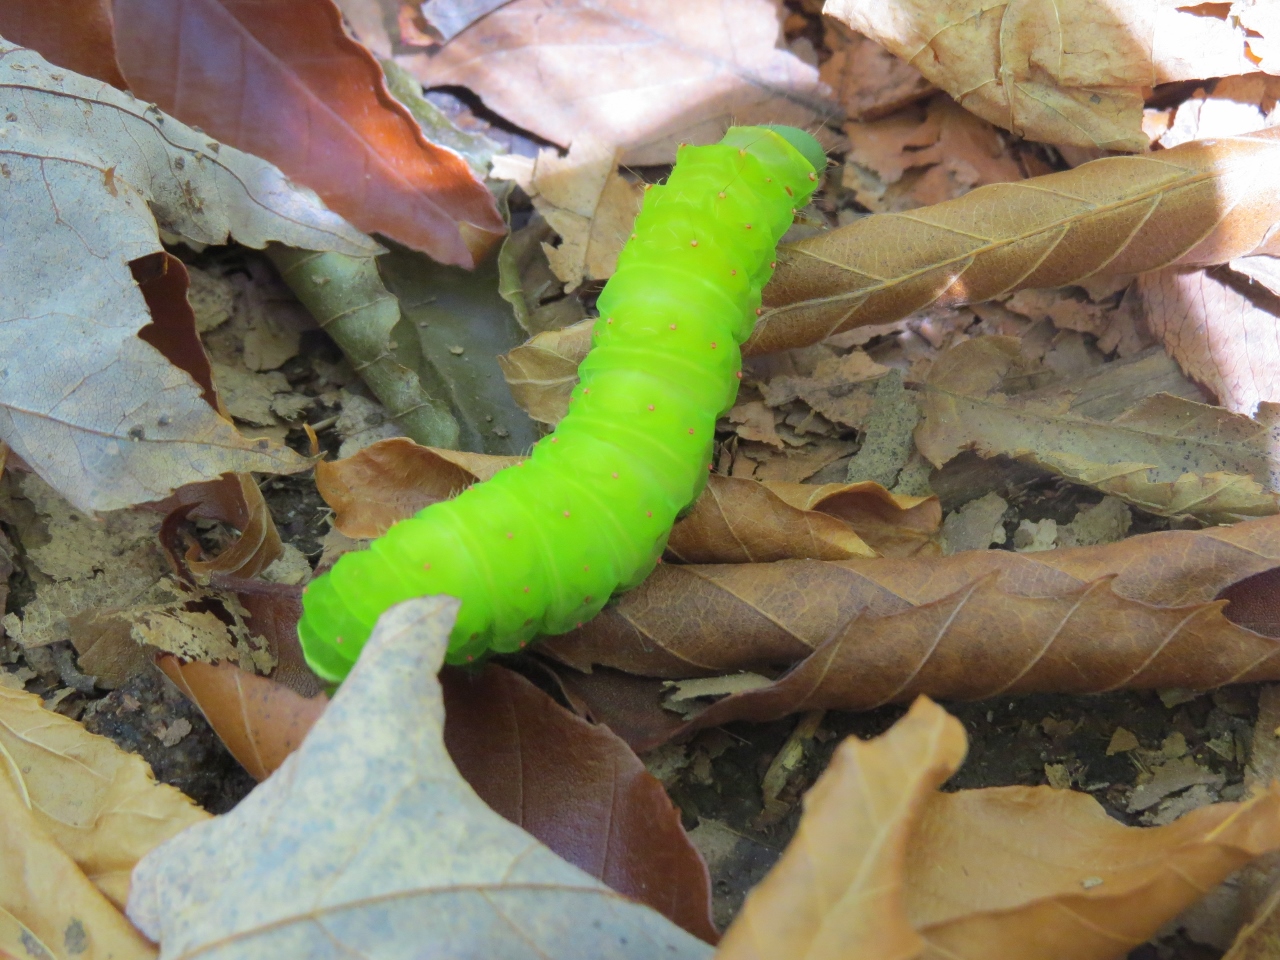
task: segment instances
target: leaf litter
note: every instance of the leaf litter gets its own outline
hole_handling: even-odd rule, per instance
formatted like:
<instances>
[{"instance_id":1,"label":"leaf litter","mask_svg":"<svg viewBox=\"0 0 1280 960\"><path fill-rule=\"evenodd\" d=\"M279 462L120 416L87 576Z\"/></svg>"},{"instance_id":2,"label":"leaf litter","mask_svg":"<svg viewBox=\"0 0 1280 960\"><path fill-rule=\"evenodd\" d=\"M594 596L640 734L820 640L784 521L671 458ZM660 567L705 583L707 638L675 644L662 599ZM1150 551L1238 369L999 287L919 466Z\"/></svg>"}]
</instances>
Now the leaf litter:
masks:
<instances>
[{"instance_id":1,"label":"leaf litter","mask_svg":"<svg viewBox=\"0 0 1280 960\"><path fill-rule=\"evenodd\" d=\"M883 488L856 490L843 483L872 430L875 392L888 378L883 375L854 384L855 391L842 395L842 373L834 372L813 376L813 358L799 364L811 381L806 396L792 395L772 405L758 398L782 380L786 359L777 366L770 362L754 369L760 378L745 389L743 410L750 413L738 422L722 424L724 443L717 458L717 469L734 479L767 490L791 507L838 518L842 524L862 523L854 528L862 542L888 557L927 557L940 551L936 526L944 511L952 517L965 500L982 500L983 485L1004 470L1009 480L987 488L998 493L998 513L988 525L991 540L1000 539L1023 555L1036 558L1061 552L1055 548L1080 544L1112 542L1122 536L1126 526L1145 531L1190 524L1178 515L1163 523L1145 510L1132 510L1116 497L1108 497L1095 507L1099 493L1091 495L1086 487L1059 482L1039 468L1025 468L999 456L983 469L972 455L960 454L930 478L928 467L918 454L888 457L889 469L902 477L915 476L922 482L935 481L943 497L926 510L896 500ZM1008 289L995 301L964 307L937 304L907 320L895 320L893 309L879 315L885 322L846 329L828 346L807 349L825 352L836 370L845 362L855 365L862 347L870 364L895 371L907 389L881 413L904 411L915 396L924 394L931 376L951 350L965 348L968 341L981 334L1013 334L1023 338L1022 357L1032 366L1034 386L1009 387L1010 398L1022 398L1049 382L1049 388L1087 378L1104 362L1093 343L1104 353L1118 348L1122 357L1136 356L1153 341L1143 324L1151 319L1131 291L1126 293L1127 277L1097 278L1081 276L1073 288L1053 290L1025 289L1011 296ZM1060 789L1079 787L1102 797L1113 814L1131 822L1170 823L1183 813L1229 795L1242 796L1228 768L1246 756L1249 748L1238 732L1222 728L1223 706L1231 703L1226 694L1215 695L1206 728L1204 711L1195 707L1208 701L1189 690L1161 690L1161 701L1179 713L1169 721L1180 725L1177 737L1152 734L1146 706L1137 707L1137 746L1116 753L1117 760L1133 756L1143 768L1134 778L1132 769L1110 784L1092 778L1095 750L1081 749L1078 757L1060 747L1080 734L1071 732L1089 725L1082 721L1062 722L1047 716L1041 725L1052 747L1045 762L1037 761L1017 778L1022 782L1049 782ZM912 133L909 124L902 127L905 139L919 138L920 147L908 148L901 159L922 160L897 181L913 191L906 201L911 208L929 200L961 193L972 184L954 160L929 145L950 118L975 134L968 142L996 144L989 155L996 164L1010 161L1020 178L1057 168L1053 153L1045 153L1033 145L1004 143L994 134L967 114L950 112L931 101L917 114L926 118L925 129ZM798 726L755 757L759 767L742 781L732 781L735 787L754 786L766 812L775 811L784 834L794 819L788 808L812 779L815 750L821 756L823 742L832 735L823 721L811 737ZM1241 96L1229 81L1206 85L1206 95L1178 104L1147 109L1143 135L1166 140L1165 147L1176 144L1175 131L1205 130L1231 137L1249 131L1211 128L1218 108L1209 101ZM726 755L722 730L708 730L696 735L688 751L687 776L674 780L672 786L689 827L699 819L698 808L715 816L718 809L704 798L695 803L686 791L694 784L717 784L717 766ZM574 318L574 311L591 302L592 286L564 296L564 278L555 278L544 288L526 271L534 286L521 285L531 310L542 310L552 327L560 327L559 316ZM380 406L352 393L344 397L343 406L350 405L352 425L341 433L353 441L356 434L344 432L359 419L371 427L353 448L366 443L380 431L394 431ZM812 56L815 43L822 44L822 31L800 14L791 14L784 29L790 48L801 58ZM831 223L856 225L871 218L859 217L849 204L859 181L849 181L842 187L829 184L833 201L818 214ZM1110 388L1108 396L1090 396L1085 405L1095 419L1107 421L1097 410L1120 400L1128 388L1130 403L1140 402L1144 394L1137 379L1127 388ZM900 95L917 104L930 95L929 85L903 70L899 90L885 92L885 105ZM1266 285L1268 257L1255 255L1251 257L1234 256L1230 271ZM1212 399L1162 369L1157 375L1170 392L1189 402ZM183 721L155 725L158 742L183 742ZM789 661L784 654L765 666L753 684L763 689L774 682L779 668ZM289 420L273 409L269 398L262 407L279 422L268 425L280 439L289 431ZM1229 610L1237 611L1248 577L1224 588L1219 595L1233 597ZM534 249L552 240L555 234L536 226L527 234ZM1254 226L1244 221L1226 230L1224 237L1243 225L1243 232L1229 239L1243 249ZM744 477L808 479L814 482L764 485ZM843 41L860 48L869 59L877 47L842 32ZM729 509L719 508L722 520L731 528L742 516L730 501ZM420 48L432 42L423 34L414 36L401 18L402 35ZM872 107L860 118L864 123L877 121L876 110L883 109L888 116L903 105ZM710 697L695 695L689 702L706 702L726 681L714 676L708 680ZM993 711L980 704L965 715L981 723L983 708L989 725ZM951 135L949 153L972 160L958 145L965 140ZM239 677L239 669L224 663L211 669L224 676ZM576 360L566 360L561 382L571 383ZM778 547L782 557L812 549L783 544ZM1146 704L1138 695L1110 695L1121 703ZM676 665L674 676L706 671L704 664L692 669ZM1091 874L1080 881L1090 889L1099 886L1100 874ZM1265 116L1257 108L1237 98L1248 116ZM1061 154L1071 164L1086 153L1073 153L1064 147ZM319 416L332 407L326 399L314 408ZM1099 736L1105 745L1117 729L1114 725ZM1267 633L1265 613L1260 620L1248 620ZM292 396L282 390L271 390L272 399ZM1194 373L1194 378L1220 393L1206 378ZM1226 758L1227 768L1216 767L1213 757ZM762 847L754 840L746 843L759 855ZM398 510L394 494L385 506ZM998 708L1004 707L1000 699L984 701ZM260 729L274 726L269 720L259 720ZM811 710L806 718L823 716L821 710ZM772 830L760 816L754 818L766 830ZM913 148L923 154L919 158L907 156ZM812 493L782 491L808 487ZM204 669L202 664L191 664L192 673ZM785 720L759 729L777 729ZM762 834L747 826L748 832L758 839ZM833 50L840 41L831 41L824 45ZM883 56L879 63L900 63ZM766 556L748 553L747 561ZM746 436L773 438L768 443ZM534 383L543 375L536 372L529 382ZM996 773L997 783L1010 774ZM546 418L552 421L559 415L551 411ZM1256 576L1269 577L1269 567ZM1179 356L1189 373L1194 369ZM1266 221L1265 211L1254 224ZM298 379L291 369L288 382ZM762 813L758 808L746 820ZM565 678L564 690L573 689ZM885 710L871 715L884 718ZM433 102L450 102L433 96ZM726 920L730 913L717 913ZM1136 790L1126 786L1136 781ZM886 472L881 479L893 480ZM714 823L703 816L703 824Z\"/></svg>"}]
</instances>

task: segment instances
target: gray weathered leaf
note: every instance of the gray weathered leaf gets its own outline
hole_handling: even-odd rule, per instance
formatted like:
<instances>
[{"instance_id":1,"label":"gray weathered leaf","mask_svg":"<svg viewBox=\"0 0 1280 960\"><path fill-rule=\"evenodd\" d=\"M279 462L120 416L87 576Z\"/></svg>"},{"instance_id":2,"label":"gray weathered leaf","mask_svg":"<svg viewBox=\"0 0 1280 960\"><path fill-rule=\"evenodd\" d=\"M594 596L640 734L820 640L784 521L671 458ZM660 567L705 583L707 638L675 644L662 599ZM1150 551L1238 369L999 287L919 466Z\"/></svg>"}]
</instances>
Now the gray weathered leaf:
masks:
<instances>
[{"instance_id":1,"label":"gray weathered leaf","mask_svg":"<svg viewBox=\"0 0 1280 960\"><path fill-rule=\"evenodd\" d=\"M200 243L221 244L230 237L255 248L274 240L296 246L368 255L381 249L266 162L222 145L108 85L53 67L33 52L0 39L0 202L5 212L5 236L0 248L0 357L0 438L71 502L85 510L119 508L165 496L178 486L235 471L290 472L307 464L283 445L245 439L201 398L199 385L136 335L151 320L128 263L161 250L157 227Z\"/></svg>"},{"instance_id":2,"label":"gray weathered leaf","mask_svg":"<svg viewBox=\"0 0 1280 960\"><path fill-rule=\"evenodd\" d=\"M134 872L128 914L144 933L161 943L161 960L198 955L206 960L271 957L347 960L354 958L502 958L506 960L586 960L596 958L690 960L709 957L712 949L652 910L621 896L562 859L486 806L459 775L443 746L443 705L437 675L459 602L451 598L422 598L402 603L383 616L354 670L296 753L232 812L187 830L147 855Z\"/></svg>"}]
</instances>

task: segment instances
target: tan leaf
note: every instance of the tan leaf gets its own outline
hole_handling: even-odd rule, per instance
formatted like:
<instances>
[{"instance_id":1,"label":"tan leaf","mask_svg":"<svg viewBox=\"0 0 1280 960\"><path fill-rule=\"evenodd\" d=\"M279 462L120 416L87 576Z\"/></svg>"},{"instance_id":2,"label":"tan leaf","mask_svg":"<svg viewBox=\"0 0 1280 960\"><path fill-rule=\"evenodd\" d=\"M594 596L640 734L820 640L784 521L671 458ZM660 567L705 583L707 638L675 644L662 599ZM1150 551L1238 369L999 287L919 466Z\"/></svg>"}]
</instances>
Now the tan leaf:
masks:
<instances>
[{"instance_id":1,"label":"tan leaf","mask_svg":"<svg viewBox=\"0 0 1280 960\"><path fill-rule=\"evenodd\" d=\"M971 699L1040 691L1085 693L1124 688L1206 687L1280 677L1280 645L1273 625L1236 623L1234 603L1222 611L1228 588L1280 566L1280 518L1269 518L1226 527L1147 534L1104 545L1028 553L972 551L945 557L660 567L648 580L577 632L542 640L540 649L581 670L596 663L643 675L679 679L797 663L771 687L722 700L697 718L699 725L746 719L763 720L811 709L864 709L924 694L939 698Z\"/></svg>"},{"instance_id":2,"label":"tan leaf","mask_svg":"<svg viewBox=\"0 0 1280 960\"><path fill-rule=\"evenodd\" d=\"M1144 89L1165 82L1248 73L1258 68L1248 54L1245 28L1225 16L1173 3L1098 4L1087 0L1062 0L1050 6L1025 0L1009 4L980 0L886 4L870 0L829 0L823 11L886 46L972 112L1031 140L1136 151L1148 147L1141 126Z\"/></svg>"},{"instance_id":3,"label":"tan leaf","mask_svg":"<svg viewBox=\"0 0 1280 960\"><path fill-rule=\"evenodd\" d=\"M684 563L726 562L733 563L762 563L803 556L828 560L875 556L876 552L862 540L851 525L830 515L793 506L764 485L754 480L713 475L692 510L674 526L667 547L668 554Z\"/></svg>"},{"instance_id":4,"label":"tan leaf","mask_svg":"<svg viewBox=\"0 0 1280 960\"><path fill-rule=\"evenodd\" d=\"M850 225L780 248L776 273L764 292L766 308L743 352L765 353L813 343L855 327L894 321L934 302L948 305L985 300L1023 288L1059 287L1099 274L1134 274L1171 265L1211 265L1254 253L1280 253L1280 196L1268 187L1280 147L1280 127L1244 136L1196 142L1143 157L1110 157L1065 171L1012 183L983 186L957 199L909 212L867 216Z\"/></svg>"},{"instance_id":5,"label":"tan leaf","mask_svg":"<svg viewBox=\"0 0 1280 960\"><path fill-rule=\"evenodd\" d=\"M996 128L958 106L949 97L938 95L930 101L922 119L917 111L905 111L871 122L846 124L845 129L851 143L842 180L845 187L853 191L858 202L874 212L903 210L953 199L980 185L1021 180L1025 175Z\"/></svg>"},{"instance_id":6,"label":"tan leaf","mask_svg":"<svg viewBox=\"0 0 1280 960\"><path fill-rule=\"evenodd\" d=\"M351 457L336 461L322 461L316 464L316 482L318 491L335 513L334 526L347 536L366 539L380 536L395 522L406 519L428 505L451 497L479 480L485 480L522 459L424 447L404 438L392 438L368 446Z\"/></svg>"},{"instance_id":7,"label":"tan leaf","mask_svg":"<svg viewBox=\"0 0 1280 960\"><path fill-rule=\"evenodd\" d=\"M1231 873L1259 855L1280 847L1280 790L1274 787L1242 803L1220 803L1195 809L1170 825L1151 828L1124 827L1087 794L1048 787L1009 787L935 794L927 807L915 842L907 852L908 917L929 945L922 958L986 957L1037 960L1103 960L1121 955L1146 940Z\"/></svg>"},{"instance_id":8,"label":"tan leaf","mask_svg":"<svg viewBox=\"0 0 1280 960\"><path fill-rule=\"evenodd\" d=\"M3 787L16 791L17 805L28 810L37 832L50 838L109 899L122 908L128 894L131 869L145 853L189 825L208 819L208 815L177 789L155 781L145 760L126 752L106 738L89 733L78 723L45 709L37 696L0 687L0 756Z\"/></svg>"},{"instance_id":9,"label":"tan leaf","mask_svg":"<svg viewBox=\"0 0 1280 960\"><path fill-rule=\"evenodd\" d=\"M923 697L883 736L865 742L850 736L836 751L823 775L805 797L801 823L781 859L747 898L741 912L725 934L717 955L722 960L767 960L784 956L807 960L861 956L886 960L919 956L926 944L907 920L905 883L908 845L917 830L924 808L937 788L959 768L967 749L963 725Z\"/></svg>"},{"instance_id":10,"label":"tan leaf","mask_svg":"<svg viewBox=\"0 0 1280 960\"><path fill-rule=\"evenodd\" d=\"M503 117L564 147L585 134L622 148L621 161L630 164L671 163L679 141L715 141L730 124L787 123L805 127L834 110L818 80L817 70L778 46L780 27L776 6L768 0L702 2L607 0L586 4L549 0L517 0L493 12L431 54L403 54L395 58L427 86L466 85Z\"/></svg>"},{"instance_id":11,"label":"tan leaf","mask_svg":"<svg viewBox=\"0 0 1280 960\"><path fill-rule=\"evenodd\" d=\"M924 417L915 434L917 448L938 467L966 448L988 457L1000 454L1021 458L1154 513L1165 515L1190 514L1215 523L1274 513L1280 465L1272 457L1280 405L1263 404L1258 421L1214 407L1165 394L1152 395L1110 420L1096 419L1081 411L1097 391L1095 384L1108 370L1027 393L1007 394L1003 386L1016 380L1023 384L1029 371L1019 357L1019 341L1013 338L983 337L965 342L943 354L933 366L923 397Z\"/></svg>"},{"instance_id":12,"label":"tan leaf","mask_svg":"<svg viewBox=\"0 0 1280 960\"><path fill-rule=\"evenodd\" d=\"M815 511L842 519L880 556L893 557L935 554L938 548L933 539L942 521L941 507L936 497L911 496L892 493L877 483L865 481L845 484L826 484L767 482L763 486L788 504L804 511Z\"/></svg>"},{"instance_id":13,"label":"tan leaf","mask_svg":"<svg viewBox=\"0 0 1280 960\"><path fill-rule=\"evenodd\" d=\"M1185 372L1213 392L1223 407L1252 417L1261 402L1280 403L1280 296L1225 267L1211 270L1162 270L1138 278L1147 322Z\"/></svg>"},{"instance_id":14,"label":"tan leaf","mask_svg":"<svg viewBox=\"0 0 1280 960\"><path fill-rule=\"evenodd\" d=\"M642 185L628 181L617 172L616 149L588 135L575 139L564 159L553 149L544 149L532 163L522 157L505 157L495 161L494 176L514 178L532 199L535 207L562 238L559 246L542 243L551 267L568 292L575 289L585 280L607 279L615 270L618 256L630 233L643 198Z\"/></svg>"},{"instance_id":15,"label":"tan leaf","mask_svg":"<svg viewBox=\"0 0 1280 960\"><path fill-rule=\"evenodd\" d=\"M966 747L963 727L936 705L922 697L890 731L867 743L849 737L806 798L799 830L779 861L750 897L721 943L724 960L788 956L816 960L863 957L932 960L1108 960L1141 943L1236 868L1280 845L1280 788L1273 787L1243 803L1223 803L1197 809L1171 825L1147 829L1128 827L1114 820L1087 794L1044 787L1010 787L942 793L936 789L960 764Z\"/></svg>"},{"instance_id":16,"label":"tan leaf","mask_svg":"<svg viewBox=\"0 0 1280 960\"><path fill-rule=\"evenodd\" d=\"M504 376L518 405L534 419L549 424L557 423L567 411L572 390L577 381L577 368L589 351L591 344L591 332L595 322L594 317L562 329L546 331L535 336L529 341L498 358Z\"/></svg>"},{"instance_id":17,"label":"tan leaf","mask_svg":"<svg viewBox=\"0 0 1280 960\"><path fill-rule=\"evenodd\" d=\"M354 670L296 752L248 799L228 814L188 830L148 855L135 871L128 915L172 957L215 950L220 957L323 956L339 949L350 955L380 956L421 952L424 934L440 956L501 956L516 959L560 955L571 945L583 956L606 956L622 939L646 955L692 958L708 957L710 948L649 909L621 896L566 862L487 807L461 779L442 742L444 712L437 675L458 605L451 597L410 600L383 616Z\"/></svg>"},{"instance_id":18,"label":"tan leaf","mask_svg":"<svg viewBox=\"0 0 1280 960\"><path fill-rule=\"evenodd\" d=\"M80 960L154 960L157 951L89 881L75 863L42 829L39 821L11 780L0 776L0 951L5 957L51 959L73 956Z\"/></svg>"}]
</instances>

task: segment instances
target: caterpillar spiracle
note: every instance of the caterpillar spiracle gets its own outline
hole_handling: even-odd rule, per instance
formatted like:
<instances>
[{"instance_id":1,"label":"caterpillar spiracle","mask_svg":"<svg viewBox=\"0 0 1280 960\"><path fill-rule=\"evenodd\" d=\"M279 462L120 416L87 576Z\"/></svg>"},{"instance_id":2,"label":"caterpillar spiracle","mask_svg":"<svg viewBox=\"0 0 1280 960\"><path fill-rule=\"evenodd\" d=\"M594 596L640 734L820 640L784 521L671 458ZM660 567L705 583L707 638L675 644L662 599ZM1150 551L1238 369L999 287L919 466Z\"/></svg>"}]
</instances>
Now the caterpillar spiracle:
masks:
<instances>
[{"instance_id":1,"label":"caterpillar spiracle","mask_svg":"<svg viewBox=\"0 0 1280 960\"><path fill-rule=\"evenodd\" d=\"M564 633L597 614L614 593L639 585L658 562L676 516L700 494L708 475L716 419L733 404L741 374L740 346L752 331L778 242L814 189L826 157L814 137L793 127L732 127L718 145L682 147L667 183L647 190L633 233L599 299L592 349L581 365L568 413L526 460L396 525L364 551L346 554L306 590L298 630L307 661L318 676L335 683L347 675L380 614L403 599L445 593L462 601L446 659L455 663L522 647L537 635Z\"/></svg>"}]
</instances>

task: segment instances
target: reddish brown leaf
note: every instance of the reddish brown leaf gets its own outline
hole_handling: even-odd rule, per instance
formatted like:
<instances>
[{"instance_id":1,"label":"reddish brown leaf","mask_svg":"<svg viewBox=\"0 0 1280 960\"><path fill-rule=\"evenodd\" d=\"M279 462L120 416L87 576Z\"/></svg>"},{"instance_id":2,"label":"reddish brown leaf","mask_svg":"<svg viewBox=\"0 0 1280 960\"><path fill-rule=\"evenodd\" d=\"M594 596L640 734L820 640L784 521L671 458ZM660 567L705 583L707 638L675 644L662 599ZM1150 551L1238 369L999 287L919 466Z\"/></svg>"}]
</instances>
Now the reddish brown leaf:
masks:
<instances>
[{"instance_id":1,"label":"reddish brown leaf","mask_svg":"<svg viewBox=\"0 0 1280 960\"><path fill-rule=\"evenodd\" d=\"M128 88L116 61L110 0L65 0L54 10L43 0L6 0L0 7L0 34L12 42L35 50L53 64L106 82L122 90Z\"/></svg>"},{"instance_id":2,"label":"reddish brown leaf","mask_svg":"<svg viewBox=\"0 0 1280 960\"><path fill-rule=\"evenodd\" d=\"M157 349L173 364L187 373L200 385L203 399L226 418L230 417L217 394L212 375L211 363L198 334L194 314L187 297L190 281L189 273L181 260L169 253L165 252L141 258L130 264L132 274L145 298L152 320L138 332L138 336Z\"/></svg>"},{"instance_id":3,"label":"reddish brown leaf","mask_svg":"<svg viewBox=\"0 0 1280 960\"><path fill-rule=\"evenodd\" d=\"M710 883L707 868L684 832L678 812L659 783L617 735L571 715L521 676L492 664L476 675L448 669L441 675L446 707L445 743L458 770L489 806L551 847L559 855L624 894L650 905L690 932L712 943L719 937L710 918Z\"/></svg>"},{"instance_id":4,"label":"reddish brown leaf","mask_svg":"<svg viewBox=\"0 0 1280 960\"><path fill-rule=\"evenodd\" d=\"M427 141L409 111L390 95L374 56L344 34L340 13L330 0L293 0L263 4L253 0L115 0L117 57L132 90L185 122L203 127L213 136L272 161L294 179L312 188L334 209L362 229L379 232L446 263L472 266L473 252L505 229L492 197L461 156Z\"/></svg>"},{"instance_id":5,"label":"reddish brown leaf","mask_svg":"<svg viewBox=\"0 0 1280 960\"><path fill-rule=\"evenodd\" d=\"M765 720L812 708L864 709L925 694L941 698L973 699L1034 691L1088 692L1147 687L1207 688L1224 684L1280 678L1280 642L1229 620L1216 598L1227 586L1280 566L1280 519L1269 518L1221 528L1149 534L1102 546L1023 554L1001 551L972 551L945 558L852 560L839 562L793 561L765 565L667 566L578 632L544 641L542 648L581 670L598 663L646 675L684 677L801 662L772 685L724 699L697 717L696 728L737 719Z\"/></svg>"},{"instance_id":6,"label":"reddish brown leaf","mask_svg":"<svg viewBox=\"0 0 1280 960\"><path fill-rule=\"evenodd\" d=\"M165 673L200 710L231 753L251 775L260 781L269 776L300 743L329 700L322 693L308 700L282 683L241 670L236 664L227 662L215 665L199 662L184 663L176 657L163 655L156 662Z\"/></svg>"}]
</instances>

